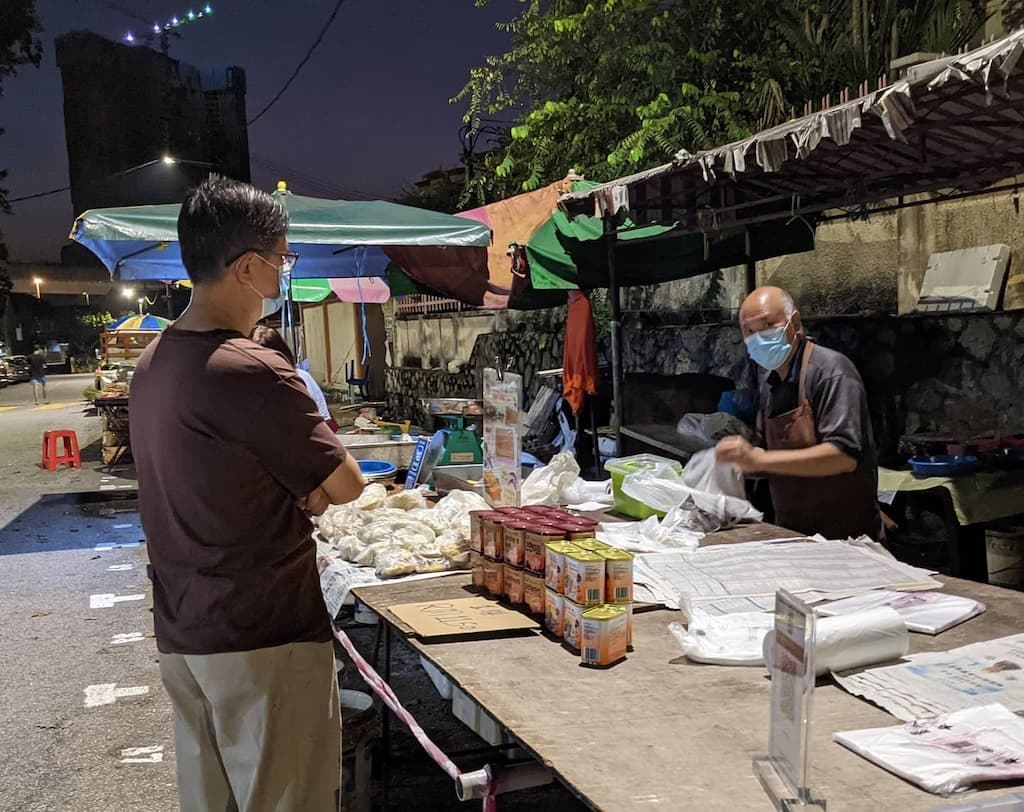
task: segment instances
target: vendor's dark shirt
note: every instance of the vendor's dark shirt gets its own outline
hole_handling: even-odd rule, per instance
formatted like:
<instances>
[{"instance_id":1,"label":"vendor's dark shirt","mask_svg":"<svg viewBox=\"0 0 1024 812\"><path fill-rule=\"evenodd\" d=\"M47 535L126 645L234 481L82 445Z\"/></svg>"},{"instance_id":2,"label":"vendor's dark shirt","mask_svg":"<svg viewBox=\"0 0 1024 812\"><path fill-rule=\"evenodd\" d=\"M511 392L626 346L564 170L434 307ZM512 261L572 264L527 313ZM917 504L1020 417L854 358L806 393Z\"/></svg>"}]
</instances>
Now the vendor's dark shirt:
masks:
<instances>
[{"instance_id":1,"label":"vendor's dark shirt","mask_svg":"<svg viewBox=\"0 0 1024 812\"><path fill-rule=\"evenodd\" d=\"M131 444L138 471L140 511L153 573L155 632L160 652L202 654L243 651L298 642L330 640L330 627L320 588L309 520L296 503L320 485L345 458L345 450L323 421L296 372L277 351L259 346L233 330L194 332L171 328L146 349L136 368L129 397Z\"/></svg>"},{"instance_id":2,"label":"vendor's dark shirt","mask_svg":"<svg viewBox=\"0 0 1024 812\"><path fill-rule=\"evenodd\" d=\"M805 385L807 397L813 411L818 442L830 442L864 466L877 467L876 454L865 388L859 373L851 361L841 353L816 344L809 360ZM799 380L807 340L801 340L785 378L781 378L776 371L770 372L762 387L761 396L765 414L769 417L778 417L797 408L799 404Z\"/></svg>"}]
</instances>

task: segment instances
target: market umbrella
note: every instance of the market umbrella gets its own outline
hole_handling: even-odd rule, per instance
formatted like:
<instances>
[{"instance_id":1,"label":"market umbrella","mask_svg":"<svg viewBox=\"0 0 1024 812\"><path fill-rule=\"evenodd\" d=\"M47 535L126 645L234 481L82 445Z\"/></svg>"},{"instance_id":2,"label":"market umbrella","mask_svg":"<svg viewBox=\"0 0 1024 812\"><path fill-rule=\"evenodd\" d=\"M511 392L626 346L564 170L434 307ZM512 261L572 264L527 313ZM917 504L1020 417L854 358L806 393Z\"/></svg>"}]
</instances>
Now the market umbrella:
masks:
<instances>
[{"instance_id":1,"label":"market umbrella","mask_svg":"<svg viewBox=\"0 0 1024 812\"><path fill-rule=\"evenodd\" d=\"M291 194L282 182L274 193L289 212L290 222L287 234L290 248L302 256L292 274L293 278L383 277L389 261L384 249L393 246L465 246L486 247L491 241L490 229L485 224L436 212L382 201L357 201L327 200ZM84 213L75 220L70 237L88 248L103 262L113 277L128 280L152 280L169 281L187 278L177 241L177 221L180 203L92 210Z\"/></svg>"},{"instance_id":2,"label":"market umbrella","mask_svg":"<svg viewBox=\"0 0 1024 812\"><path fill-rule=\"evenodd\" d=\"M126 331L151 330L156 331L163 330L171 324L170 319L146 313L148 314L134 314L128 315L108 324L107 329L109 332L125 330Z\"/></svg>"}]
</instances>

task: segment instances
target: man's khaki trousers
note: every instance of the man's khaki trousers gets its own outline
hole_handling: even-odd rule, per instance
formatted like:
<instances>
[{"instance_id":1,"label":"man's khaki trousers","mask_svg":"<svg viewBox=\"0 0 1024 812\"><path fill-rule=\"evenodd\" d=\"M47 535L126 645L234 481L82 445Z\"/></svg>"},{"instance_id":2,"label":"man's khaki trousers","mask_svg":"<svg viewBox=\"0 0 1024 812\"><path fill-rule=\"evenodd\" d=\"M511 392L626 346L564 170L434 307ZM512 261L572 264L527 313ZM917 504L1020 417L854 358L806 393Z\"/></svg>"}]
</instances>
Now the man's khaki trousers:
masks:
<instances>
[{"instance_id":1,"label":"man's khaki trousers","mask_svg":"<svg viewBox=\"0 0 1024 812\"><path fill-rule=\"evenodd\" d=\"M181 812L337 812L340 806L341 748L340 710L332 643L298 643L244 652L204 655L160 654L161 674L175 711L175 745Z\"/></svg>"}]
</instances>

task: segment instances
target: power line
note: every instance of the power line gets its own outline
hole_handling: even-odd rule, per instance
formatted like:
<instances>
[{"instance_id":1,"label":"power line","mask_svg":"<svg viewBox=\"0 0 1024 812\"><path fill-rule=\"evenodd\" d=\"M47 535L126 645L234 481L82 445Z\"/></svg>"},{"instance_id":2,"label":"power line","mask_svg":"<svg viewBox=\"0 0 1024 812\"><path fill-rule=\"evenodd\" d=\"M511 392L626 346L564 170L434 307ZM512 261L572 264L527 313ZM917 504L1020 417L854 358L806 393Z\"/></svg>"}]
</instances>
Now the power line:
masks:
<instances>
[{"instance_id":1,"label":"power line","mask_svg":"<svg viewBox=\"0 0 1024 812\"><path fill-rule=\"evenodd\" d=\"M251 155L251 160L253 164L278 174L285 180L295 180L304 186L317 189L322 193L344 199L360 199L375 200L388 199L389 196L363 190L345 188L282 163L259 155Z\"/></svg>"},{"instance_id":2,"label":"power line","mask_svg":"<svg viewBox=\"0 0 1024 812\"><path fill-rule=\"evenodd\" d=\"M259 113L246 123L249 127L268 112L287 90L318 47L337 16L345 0L338 0L331 14L325 23L314 41L291 75L278 92Z\"/></svg>"},{"instance_id":3,"label":"power line","mask_svg":"<svg viewBox=\"0 0 1024 812\"><path fill-rule=\"evenodd\" d=\"M70 186L66 186L47 191L13 198L6 199L6 203L13 203L40 198L45 197L64 192L69 191L71 187Z\"/></svg>"}]
</instances>

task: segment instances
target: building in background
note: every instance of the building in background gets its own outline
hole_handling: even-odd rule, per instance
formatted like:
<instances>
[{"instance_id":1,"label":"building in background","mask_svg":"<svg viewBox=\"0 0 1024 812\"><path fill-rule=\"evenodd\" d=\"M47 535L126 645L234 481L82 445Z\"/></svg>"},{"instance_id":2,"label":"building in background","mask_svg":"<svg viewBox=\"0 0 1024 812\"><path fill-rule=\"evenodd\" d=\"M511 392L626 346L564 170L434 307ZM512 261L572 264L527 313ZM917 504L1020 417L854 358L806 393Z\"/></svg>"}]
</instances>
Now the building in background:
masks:
<instances>
[{"instance_id":1,"label":"building in background","mask_svg":"<svg viewBox=\"0 0 1024 812\"><path fill-rule=\"evenodd\" d=\"M93 208L181 201L187 188L212 171L248 182L250 176L245 100L246 90L245 71L238 66L204 72L152 49L118 44L91 32L73 32L56 38L56 55L63 82L65 124L72 202L76 214ZM171 165L160 160L167 155L180 161Z\"/></svg>"}]
</instances>

